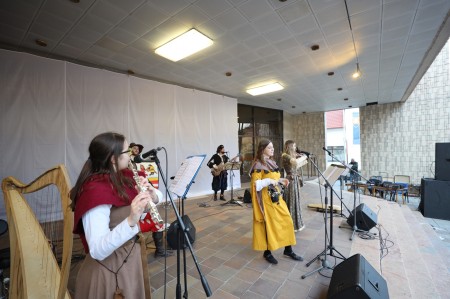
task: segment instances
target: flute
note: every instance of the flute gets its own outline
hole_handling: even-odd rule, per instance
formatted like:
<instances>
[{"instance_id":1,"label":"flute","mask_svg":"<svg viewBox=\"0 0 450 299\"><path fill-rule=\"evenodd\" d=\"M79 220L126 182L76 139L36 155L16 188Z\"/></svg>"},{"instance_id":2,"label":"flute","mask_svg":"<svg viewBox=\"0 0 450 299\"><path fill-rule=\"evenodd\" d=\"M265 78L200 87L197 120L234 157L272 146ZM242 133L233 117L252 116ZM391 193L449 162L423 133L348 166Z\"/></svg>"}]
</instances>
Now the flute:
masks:
<instances>
[{"instance_id":1,"label":"flute","mask_svg":"<svg viewBox=\"0 0 450 299\"><path fill-rule=\"evenodd\" d=\"M146 207L147 208L143 211L149 213L152 220L155 224L162 224L163 220L160 215L158 211L155 203L151 200L150 200ZM140 182L139 174L130 160L129 165L131 169L133 172L133 177L137 185L139 192L142 193L147 191L147 188L141 185Z\"/></svg>"}]
</instances>

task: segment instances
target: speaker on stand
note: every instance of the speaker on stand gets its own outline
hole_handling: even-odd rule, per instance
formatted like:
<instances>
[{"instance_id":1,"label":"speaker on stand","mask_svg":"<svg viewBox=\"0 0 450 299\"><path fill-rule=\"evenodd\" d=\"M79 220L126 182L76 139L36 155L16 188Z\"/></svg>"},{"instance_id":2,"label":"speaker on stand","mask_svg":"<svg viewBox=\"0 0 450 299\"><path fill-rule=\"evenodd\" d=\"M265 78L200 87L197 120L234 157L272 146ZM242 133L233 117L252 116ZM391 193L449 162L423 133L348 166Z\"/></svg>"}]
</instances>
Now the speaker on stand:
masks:
<instances>
[{"instance_id":1,"label":"speaker on stand","mask_svg":"<svg viewBox=\"0 0 450 299\"><path fill-rule=\"evenodd\" d=\"M445 181L450 181L450 143L436 143L435 146L435 178L436 180Z\"/></svg>"}]
</instances>

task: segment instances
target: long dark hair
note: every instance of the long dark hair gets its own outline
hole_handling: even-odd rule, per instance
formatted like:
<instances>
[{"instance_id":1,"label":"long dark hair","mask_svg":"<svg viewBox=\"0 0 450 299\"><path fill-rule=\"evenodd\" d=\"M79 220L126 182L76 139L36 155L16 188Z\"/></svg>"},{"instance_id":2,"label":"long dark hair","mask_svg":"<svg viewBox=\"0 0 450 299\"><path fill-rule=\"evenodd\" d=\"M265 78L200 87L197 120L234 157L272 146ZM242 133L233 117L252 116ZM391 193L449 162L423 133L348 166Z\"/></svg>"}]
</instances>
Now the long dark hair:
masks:
<instances>
[{"instance_id":1,"label":"long dark hair","mask_svg":"<svg viewBox=\"0 0 450 299\"><path fill-rule=\"evenodd\" d=\"M291 156L295 157L296 151L296 149L292 146L295 142L292 140L287 140L285 143L284 153L285 153Z\"/></svg>"},{"instance_id":2,"label":"long dark hair","mask_svg":"<svg viewBox=\"0 0 450 299\"><path fill-rule=\"evenodd\" d=\"M122 172L117 170L111 160L112 156L115 161L115 165L118 165L118 159L122 152L125 138L122 134L112 132L108 132L97 135L92 141L89 146L89 156L82 169L75 185L70 192L70 197L72 201L71 207L74 211L77 200L82 191L84 183L90 179L94 175L100 174L109 175L109 177L113 187L121 197L125 200L129 199L124 187L124 186L131 185L131 181L122 175Z\"/></svg>"},{"instance_id":3,"label":"long dark hair","mask_svg":"<svg viewBox=\"0 0 450 299\"><path fill-rule=\"evenodd\" d=\"M272 143L270 140L266 139L261 139L258 145L254 163L255 163L258 161L259 161L264 165L266 165L265 158L264 160L263 153L264 151L267 146L271 143ZM269 157L269 159L272 159L272 157Z\"/></svg>"}]
</instances>

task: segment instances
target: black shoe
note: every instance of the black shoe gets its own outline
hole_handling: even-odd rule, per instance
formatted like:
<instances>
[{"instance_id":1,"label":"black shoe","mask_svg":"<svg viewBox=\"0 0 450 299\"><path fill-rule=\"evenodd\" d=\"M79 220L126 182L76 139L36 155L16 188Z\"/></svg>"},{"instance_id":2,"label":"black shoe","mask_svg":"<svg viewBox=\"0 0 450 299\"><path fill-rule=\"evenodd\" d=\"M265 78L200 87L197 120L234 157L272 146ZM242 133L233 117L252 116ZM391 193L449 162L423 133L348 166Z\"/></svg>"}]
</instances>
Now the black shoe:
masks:
<instances>
[{"instance_id":1,"label":"black shoe","mask_svg":"<svg viewBox=\"0 0 450 299\"><path fill-rule=\"evenodd\" d=\"M173 255L173 251L171 250L165 250L157 249L154 254L155 258L160 257L169 257Z\"/></svg>"},{"instance_id":2,"label":"black shoe","mask_svg":"<svg viewBox=\"0 0 450 299\"><path fill-rule=\"evenodd\" d=\"M225 200L224 195L220 195L220 200L225 201L226 199Z\"/></svg>"},{"instance_id":3,"label":"black shoe","mask_svg":"<svg viewBox=\"0 0 450 299\"><path fill-rule=\"evenodd\" d=\"M271 253L267 254L267 255L265 254L263 255L266 260L270 263L273 264L278 264L278 261L275 259Z\"/></svg>"},{"instance_id":4,"label":"black shoe","mask_svg":"<svg viewBox=\"0 0 450 299\"><path fill-rule=\"evenodd\" d=\"M285 251L284 254L284 255L288 256L297 261L303 261L303 257L296 255L293 251L289 253Z\"/></svg>"}]
</instances>

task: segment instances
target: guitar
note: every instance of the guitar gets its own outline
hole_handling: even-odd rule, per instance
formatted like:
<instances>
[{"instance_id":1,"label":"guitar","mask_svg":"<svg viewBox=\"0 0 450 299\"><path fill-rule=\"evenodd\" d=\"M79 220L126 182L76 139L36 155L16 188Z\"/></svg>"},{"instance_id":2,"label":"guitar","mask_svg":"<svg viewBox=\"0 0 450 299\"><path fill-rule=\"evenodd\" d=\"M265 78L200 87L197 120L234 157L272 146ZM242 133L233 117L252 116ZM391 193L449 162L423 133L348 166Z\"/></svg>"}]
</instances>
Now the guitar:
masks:
<instances>
[{"instance_id":1,"label":"guitar","mask_svg":"<svg viewBox=\"0 0 450 299\"><path fill-rule=\"evenodd\" d=\"M219 176L221 172L225 170L225 163L221 162L216 168L212 167L211 170L211 174L214 176ZM235 159L239 157L240 154L239 153L229 161L234 162Z\"/></svg>"},{"instance_id":2,"label":"guitar","mask_svg":"<svg viewBox=\"0 0 450 299\"><path fill-rule=\"evenodd\" d=\"M212 167L211 170L211 174L214 176L219 176L222 171L224 170L225 166L225 165L223 162L218 165L217 164L217 168Z\"/></svg>"}]
</instances>

